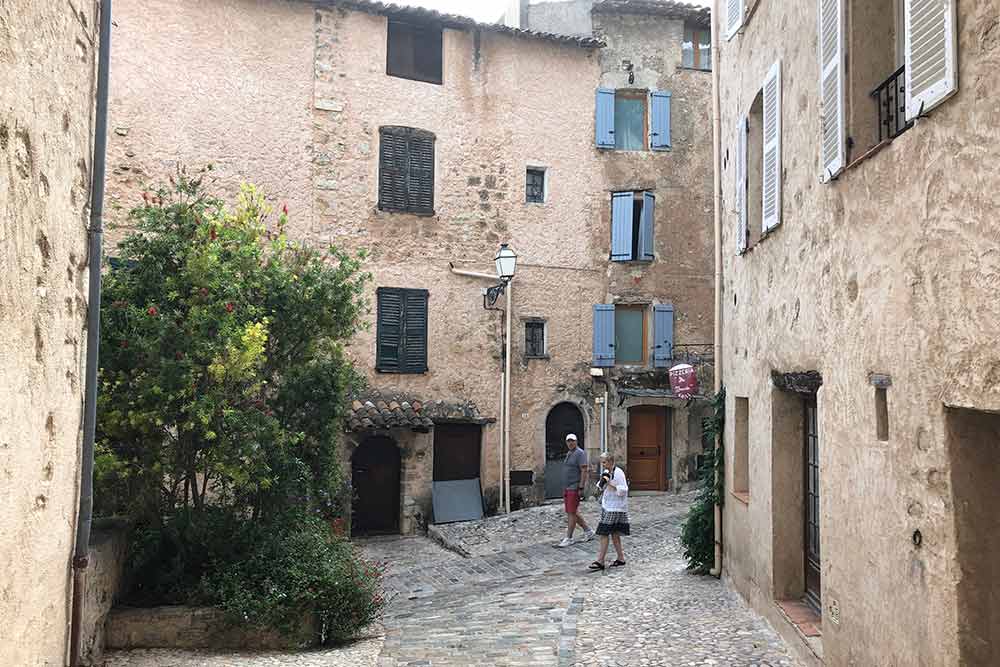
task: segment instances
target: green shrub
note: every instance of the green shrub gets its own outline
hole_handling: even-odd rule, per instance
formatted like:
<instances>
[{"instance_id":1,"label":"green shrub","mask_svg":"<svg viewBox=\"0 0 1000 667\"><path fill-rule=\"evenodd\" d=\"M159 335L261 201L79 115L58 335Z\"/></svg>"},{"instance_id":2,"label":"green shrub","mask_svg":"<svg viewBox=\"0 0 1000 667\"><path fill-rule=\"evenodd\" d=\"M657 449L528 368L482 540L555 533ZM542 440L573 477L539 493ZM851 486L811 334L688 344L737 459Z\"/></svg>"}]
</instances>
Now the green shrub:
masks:
<instances>
[{"instance_id":1,"label":"green shrub","mask_svg":"<svg viewBox=\"0 0 1000 667\"><path fill-rule=\"evenodd\" d=\"M725 390L724 388L712 399L712 413L703 419L703 433L704 459L699 470L700 490L690 509L682 528L681 540L684 548L684 556L688 563L688 568L699 573L706 573L714 566L715 546L715 505L723 502L722 494L724 481L722 437L724 430L725 408Z\"/></svg>"}]
</instances>

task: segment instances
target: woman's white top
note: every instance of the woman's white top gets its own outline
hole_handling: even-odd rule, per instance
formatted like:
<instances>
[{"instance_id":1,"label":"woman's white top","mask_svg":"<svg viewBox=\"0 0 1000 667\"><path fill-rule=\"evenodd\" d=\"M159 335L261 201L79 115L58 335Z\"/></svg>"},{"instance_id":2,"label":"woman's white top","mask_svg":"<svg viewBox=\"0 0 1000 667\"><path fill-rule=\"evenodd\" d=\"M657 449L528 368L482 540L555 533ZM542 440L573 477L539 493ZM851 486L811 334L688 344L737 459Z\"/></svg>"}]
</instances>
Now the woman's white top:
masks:
<instances>
[{"instance_id":1,"label":"woman's white top","mask_svg":"<svg viewBox=\"0 0 1000 667\"><path fill-rule=\"evenodd\" d=\"M601 501L601 505L604 510L608 512L627 512L628 506L628 488L625 475L621 468L615 466L611 480L615 484L615 488L612 488L609 483L605 488L602 494Z\"/></svg>"}]
</instances>

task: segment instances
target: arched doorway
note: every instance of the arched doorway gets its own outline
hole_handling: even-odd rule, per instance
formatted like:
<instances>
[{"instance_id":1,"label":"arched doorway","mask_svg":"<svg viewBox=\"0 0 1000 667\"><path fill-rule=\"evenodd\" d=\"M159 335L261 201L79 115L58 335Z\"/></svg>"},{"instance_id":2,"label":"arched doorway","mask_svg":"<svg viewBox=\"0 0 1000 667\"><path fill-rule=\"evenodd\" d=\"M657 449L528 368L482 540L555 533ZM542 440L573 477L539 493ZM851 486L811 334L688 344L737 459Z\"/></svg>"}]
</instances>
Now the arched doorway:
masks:
<instances>
[{"instance_id":1,"label":"arched doorway","mask_svg":"<svg viewBox=\"0 0 1000 667\"><path fill-rule=\"evenodd\" d=\"M575 404L568 402L562 402L553 407L546 418L545 441L545 492L546 498L555 498L562 497L564 488L563 462L566 455L565 436L572 432L577 436L579 447L584 448L584 421L580 410Z\"/></svg>"},{"instance_id":2,"label":"arched doorway","mask_svg":"<svg viewBox=\"0 0 1000 667\"><path fill-rule=\"evenodd\" d=\"M356 450L352 458L352 483L353 489L352 534L375 534L398 533L400 525L400 479L401 463L400 454L395 442L388 437L378 436L366 439Z\"/></svg>"}]
</instances>

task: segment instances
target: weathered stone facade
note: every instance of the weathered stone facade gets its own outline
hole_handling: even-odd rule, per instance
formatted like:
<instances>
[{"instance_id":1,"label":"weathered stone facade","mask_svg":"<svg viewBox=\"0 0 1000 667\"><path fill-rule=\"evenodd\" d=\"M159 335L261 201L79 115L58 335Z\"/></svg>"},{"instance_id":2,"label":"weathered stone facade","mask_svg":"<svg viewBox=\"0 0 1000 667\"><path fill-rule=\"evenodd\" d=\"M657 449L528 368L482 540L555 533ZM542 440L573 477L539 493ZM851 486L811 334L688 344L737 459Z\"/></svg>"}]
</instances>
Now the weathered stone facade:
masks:
<instances>
[{"instance_id":1,"label":"weathered stone facade","mask_svg":"<svg viewBox=\"0 0 1000 667\"><path fill-rule=\"evenodd\" d=\"M669 301L676 307L676 344L711 341L711 275L709 73L680 70L682 20L650 17L644 33L627 18L601 17L607 53L595 43L451 21L420 10L403 18L443 23L443 81L438 85L387 75L387 11L363 2L196 2L169 3L120 0L115 76L122 84L112 101L114 173L112 190L124 208L137 199L141 185L167 177L177 159L191 166L214 160L220 190L231 193L241 179L264 184L279 204L289 200L291 233L311 243L370 250L366 268L374 277L369 295L374 308L378 286L428 289L428 371L418 374L376 373L376 316L348 350L373 389L430 404L473 405L482 428L480 472L489 504L500 481L499 385L503 362L502 312L484 310L481 292L491 281L454 274L451 267L493 274L493 254L507 240L520 256L513 284L511 445L513 469L534 471L535 487L514 489L532 503L542 496L546 417L553 406L566 401L579 407L587 450L598 451L601 385L590 377L593 305L621 300L647 305ZM637 63L635 88L673 89L673 151L607 152L595 148L595 90L602 85L623 86L619 59L630 57ZM379 211L379 129L384 126L414 127L434 134L434 214L430 216ZM609 266L611 191L617 189L654 189L661 200L655 217L657 261L626 266ZM429 518L434 434L390 428L351 434L352 446L376 434L391 436L402 449L402 530L413 530ZM675 469L684 469L701 445L687 446L688 408L675 400ZM525 354L525 319L546 320L546 356L532 359ZM545 168L548 193L543 204L525 202L526 167ZM151 70L149 43L185 77L159 76L154 86L141 83ZM226 24L229 37L217 57L203 58L205 26ZM625 461L625 410L613 414L611 444ZM265 97L232 90L249 69ZM166 19L184 29L161 30ZM211 111L196 116L190 109L207 106ZM256 39L265 30L278 38Z\"/></svg>"},{"instance_id":2,"label":"weathered stone facade","mask_svg":"<svg viewBox=\"0 0 1000 667\"><path fill-rule=\"evenodd\" d=\"M0 353L0 614L0 664L30 667L65 664L70 602L70 564L78 503L79 441L82 406L88 263L86 237L90 172L95 51L98 39L94 3L7 2L0 4L0 161L0 325L7 336Z\"/></svg>"},{"instance_id":3,"label":"weathered stone facade","mask_svg":"<svg viewBox=\"0 0 1000 667\"><path fill-rule=\"evenodd\" d=\"M996 502L1000 356L996 343L1000 320L996 289L1000 266L995 220L1000 209L997 163L1000 117L995 95L1000 86L1000 8L991 0L957 0L958 92L897 138L865 156L872 142L858 120L848 120L850 166L833 181L820 168L822 137L816 3L759 1L738 35L720 45L723 156L724 380L727 387L727 490L724 520L724 575L787 636L795 637L774 602L804 594L803 533L803 398L773 382L772 373L818 371L819 551L821 555L822 638L803 654L820 653L829 665L987 665L1000 661L995 554L985 540L997 532L996 518L978 510ZM780 61L781 141L781 224L760 240L760 196L748 199L758 218L750 251L737 255L736 174L738 129L774 62ZM847 66L848 118L878 117L875 102L851 85L861 76L880 82L895 69L890 48L881 72ZM865 63L873 44L893 44L891 29L872 41L870 24L847 20L845 63ZM740 465L746 469L748 489L733 489ZM848 0L848 15L870 4Z\"/></svg>"}]
</instances>

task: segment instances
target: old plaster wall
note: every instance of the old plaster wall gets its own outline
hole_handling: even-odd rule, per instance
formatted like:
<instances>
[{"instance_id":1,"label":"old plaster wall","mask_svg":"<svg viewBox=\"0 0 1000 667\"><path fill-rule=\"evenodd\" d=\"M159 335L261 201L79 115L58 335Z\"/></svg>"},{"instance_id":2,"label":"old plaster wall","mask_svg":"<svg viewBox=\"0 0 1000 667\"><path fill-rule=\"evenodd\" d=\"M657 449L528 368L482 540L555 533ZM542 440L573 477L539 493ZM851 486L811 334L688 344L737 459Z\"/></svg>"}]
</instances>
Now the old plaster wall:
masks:
<instances>
[{"instance_id":1,"label":"old plaster wall","mask_svg":"<svg viewBox=\"0 0 1000 667\"><path fill-rule=\"evenodd\" d=\"M0 350L0 619L0 665L64 665L68 626L70 565L77 506L77 492L88 259L86 245L95 51L98 38L94 3L0 3L0 269L0 324L7 338Z\"/></svg>"},{"instance_id":2,"label":"old plaster wall","mask_svg":"<svg viewBox=\"0 0 1000 667\"><path fill-rule=\"evenodd\" d=\"M126 226L128 211L140 203L143 187L163 185L180 165L194 171L212 163L214 170L210 191L231 200L244 181L262 187L277 208L287 203L292 219L306 230L312 227L311 130L313 39L313 4L294 0L236 0L201 2L193 0L117 0L113 27L108 160L108 218ZM112 230L108 236L110 248L125 232Z\"/></svg>"},{"instance_id":3,"label":"old plaster wall","mask_svg":"<svg viewBox=\"0 0 1000 667\"><path fill-rule=\"evenodd\" d=\"M591 15L591 10L594 4L594 0L558 0L547 2L530 3L525 0L528 23L527 27L532 30L559 34L588 36L592 35L594 26Z\"/></svg>"},{"instance_id":4,"label":"old plaster wall","mask_svg":"<svg viewBox=\"0 0 1000 667\"><path fill-rule=\"evenodd\" d=\"M385 75L386 17L325 7L317 11L316 78L314 121L316 211L321 240L370 251L371 299L378 285L429 289L429 372L419 375L376 375L374 328L361 334L351 347L352 356L374 386L390 386L427 400L473 401L484 417L497 418L501 362L501 314L483 310L481 290L491 282L452 274L448 264L492 274L492 258L499 243L509 240L519 255L519 270L512 287L516 318L531 314L548 319L550 359L524 361L524 324L517 318L512 333L512 468L543 471L544 417L550 407L564 398L580 397L589 387L591 304L599 302L603 291L602 267L606 251L591 243L604 188L593 154L593 97L597 73L596 57L590 51L545 41L514 38L493 33L450 30L444 32L444 82L440 86ZM425 217L377 211L379 126L406 125L435 133L435 216ZM524 173L527 165L547 167L550 197L544 205L524 203ZM484 430L482 463L486 487L498 481L499 429L494 426Z\"/></svg>"},{"instance_id":5,"label":"old plaster wall","mask_svg":"<svg viewBox=\"0 0 1000 667\"><path fill-rule=\"evenodd\" d=\"M827 664L959 664L956 540L951 464L946 444L945 405L992 412L1000 408L1000 358L994 341L1000 328L1000 306L995 297L1000 267L995 220L1000 203L996 171L982 167L997 162L1000 116L994 92L1000 84L1000 9L991 0L958 0L960 92L883 150L826 185L819 182L820 121L815 7L806 3L761 2L741 34L721 48L724 170L724 359L731 417L734 396L750 397L750 503L727 502L725 514L725 570L732 583L773 619L772 596L789 581L772 552L773 517L799 509L778 506L776 497L802 479L783 478L771 462L774 448L796 446L776 416L770 371L819 370L825 383L819 394L821 535L824 613L822 646ZM745 113L772 63L782 60L782 225L744 256L736 257L733 162L738 114ZM889 440L876 439L874 390L867 378L872 373L888 373ZM911 538L917 529L923 537L920 547Z\"/></svg>"}]
</instances>

